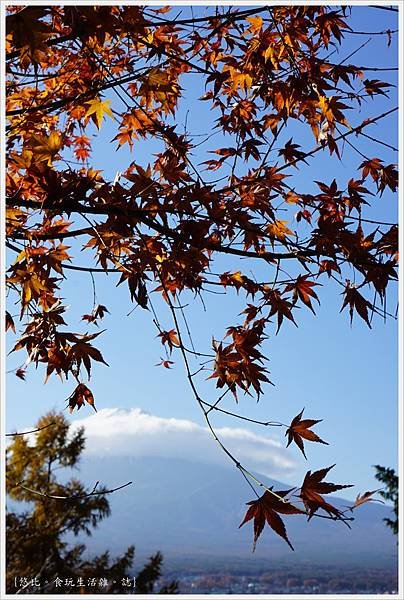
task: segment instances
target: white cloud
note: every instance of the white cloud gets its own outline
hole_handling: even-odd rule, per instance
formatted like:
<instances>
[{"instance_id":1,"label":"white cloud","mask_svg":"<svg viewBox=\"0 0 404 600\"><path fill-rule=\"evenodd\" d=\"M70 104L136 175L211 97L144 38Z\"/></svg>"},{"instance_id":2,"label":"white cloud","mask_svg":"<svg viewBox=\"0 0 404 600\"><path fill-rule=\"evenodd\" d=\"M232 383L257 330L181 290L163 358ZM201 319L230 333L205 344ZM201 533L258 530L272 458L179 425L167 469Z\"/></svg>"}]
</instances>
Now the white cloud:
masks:
<instances>
[{"instance_id":1,"label":"white cloud","mask_svg":"<svg viewBox=\"0 0 404 600\"><path fill-rule=\"evenodd\" d=\"M84 426L86 438L86 453L100 456L104 455L161 456L167 458L185 458L189 460L220 464L224 464L229 461L216 443L208 429L190 420L158 417L144 412L140 408L126 409L110 409L106 408L91 416L73 422L72 427ZM228 449L240 462L251 470L258 471L269 477L280 478L293 474L298 464L279 441L243 428L222 427L216 430L217 435Z\"/></svg>"}]
</instances>

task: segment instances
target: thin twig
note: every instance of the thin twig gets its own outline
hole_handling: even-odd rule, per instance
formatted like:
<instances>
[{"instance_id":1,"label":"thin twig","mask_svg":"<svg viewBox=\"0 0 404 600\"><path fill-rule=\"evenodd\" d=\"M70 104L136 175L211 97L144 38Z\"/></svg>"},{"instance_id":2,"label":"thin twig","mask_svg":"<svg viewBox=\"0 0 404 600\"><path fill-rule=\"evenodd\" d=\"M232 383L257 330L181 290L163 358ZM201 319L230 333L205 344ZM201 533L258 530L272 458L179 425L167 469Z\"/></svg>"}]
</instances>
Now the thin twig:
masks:
<instances>
[{"instance_id":1,"label":"thin twig","mask_svg":"<svg viewBox=\"0 0 404 600\"><path fill-rule=\"evenodd\" d=\"M24 432L6 433L5 436L9 436L9 437L25 435L33 433L36 433L47 428L56 424L56 422L52 422L48 424L29 431Z\"/></svg>"},{"instance_id":2,"label":"thin twig","mask_svg":"<svg viewBox=\"0 0 404 600\"><path fill-rule=\"evenodd\" d=\"M271 421L262 421L249 418L230 411L225 410L221 408L211 404L203 400L200 400L203 404L210 407L208 413L211 410L215 410L220 412L240 419L246 421L256 424L264 426L272 426L277 427L282 426L287 427L289 426L279 422Z\"/></svg>"},{"instance_id":3,"label":"thin twig","mask_svg":"<svg viewBox=\"0 0 404 600\"><path fill-rule=\"evenodd\" d=\"M30 488L26 486L21 482L15 485L15 487L19 487L24 490L33 494L43 497L56 500L66 500L71 501L87 498L93 496L108 494L112 493L133 484L134 482L130 481L113 489L97 492L95 490L99 482L97 482L93 489L93 491L86 494L80 494L69 496L64 496L54 495L43 492Z\"/></svg>"}]
</instances>

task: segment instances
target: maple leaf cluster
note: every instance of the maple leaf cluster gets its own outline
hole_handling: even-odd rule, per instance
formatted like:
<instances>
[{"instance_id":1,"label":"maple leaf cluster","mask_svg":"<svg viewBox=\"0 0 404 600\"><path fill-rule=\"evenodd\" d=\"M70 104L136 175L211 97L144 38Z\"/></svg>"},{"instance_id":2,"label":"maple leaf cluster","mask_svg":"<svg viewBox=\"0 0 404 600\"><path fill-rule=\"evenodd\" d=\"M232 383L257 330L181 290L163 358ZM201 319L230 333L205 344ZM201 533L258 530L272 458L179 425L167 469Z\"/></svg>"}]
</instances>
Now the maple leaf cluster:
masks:
<instances>
[{"instance_id":1,"label":"maple leaf cluster","mask_svg":"<svg viewBox=\"0 0 404 600\"><path fill-rule=\"evenodd\" d=\"M353 519L346 516L347 511L351 512L358 507L368 502L375 501L382 502L372 497L380 490L369 491L358 495L354 503L343 512L322 497L325 495L346 488L353 487L349 485L341 485L323 481L327 474L335 465L314 472L308 471L298 494L295 488L287 490L275 491L272 487L267 489L262 496L255 500L247 503L249 506L240 527L252 519L254 535L253 542L253 551L255 550L258 539L266 524L278 535L283 538L292 550L295 550L288 537L285 525L280 515L307 515L309 521L313 516L317 516L320 510L328 514L331 519L339 521L350 527L349 522ZM303 505L300 507L295 505L299 502Z\"/></svg>"},{"instance_id":2,"label":"maple leaf cluster","mask_svg":"<svg viewBox=\"0 0 404 600\"><path fill-rule=\"evenodd\" d=\"M214 370L210 377L218 379L216 385L219 388L226 386L231 390L237 401L237 386L247 393L251 385L259 397L262 391L261 382L269 382L268 378L265 374L263 366L259 364L263 362L264 357L258 349L263 340L263 334L265 321L263 319L256 320L252 326L236 327L232 327L228 329L227 336L231 336L233 341L225 346L221 343L218 345L214 339L213 344L213 348L216 354L214 366Z\"/></svg>"},{"instance_id":3,"label":"maple leaf cluster","mask_svg":"<svg viewBox=\"0 0 404 600\"><path fill-rule=\"evenodd\" d=\"M16 254L7 271L7 287L19 310L6 313L6 327L16 338L12 351L25 350L26 360L14 370L23 380L31 363L44 366L46 382L52 374L78 382L67 402L71 410L95 403L92 392L82 381L91 377L93 362L107 364L100 350L91 344L101 333L66 331L67 307L62 296L62 283L72 270L91 275L94 288L93 306L81 318L88 326L97 326L109 310L96 299L94 278L107 274L127 289L129 301L149 314L166 354L158 364L170 370L175 354L183 357L191 389L216 439L237 467L240 462L223 446L210 425L210 414L228 391L238 402L238 392L261 397L270 381L263 345L289 323L298 326L299 309L318 310L322 285L332 283L341 290L342 307L371 327L373 316L387 316L386 291L397 278L398 224L376 219L371 211L381 201L397 197L398 171L391 158L377 156L381 148L395 150L391 144L367 134L368 127L394 117L396 109L390 99L394 84L367 77L367 68L333 58L330 46L337 50L352 31L347 9L322 6L218 7L199 17L178 15L168 7L102 5L32 6L8 7L6 22L6 112L7 120L6 229L7 247ZM242 322L230 323L221 340L214 336L213 353L204 353L183 341L179 313L188 329L182 297L190 293L203 302L208 291L225 295L237 293L245 304ZM331 518L343 518L340 512L322 499L322 495L342 487L322 482L329 469L308 473L300 490L301 509L287 500L290 491L269 492L251 505L244 522L254 518L255 543L266 522L291 546L279 513L315 515L322 508ZM302 418L303 410L286 429L288 447L293 441L305 456L304 440L326 444L311 428L321 421ZM96 151L100 133L107 133L114 150L119 151L123 166L112 180L98 164ZM191 108L214 115L205 134L194 130L182 116L188 113L187 94L191 87L202 94ZM202 375L224 392L214 404L204 401L198 391L195 377ZM349 178L326 176L349 149L353 151ZM162 324L152 301L159 295L171 318L171 324ZM321 153L324 177L311 170L311 158ZM376 115L370 108L374 99L384 109ZM365 135L372 154L359 149ZM194 370L190 361L208 358ZM309 177L295 177L301 168ZM150 155L150 142L158 149Z\"/></svg>"}]
</instances>

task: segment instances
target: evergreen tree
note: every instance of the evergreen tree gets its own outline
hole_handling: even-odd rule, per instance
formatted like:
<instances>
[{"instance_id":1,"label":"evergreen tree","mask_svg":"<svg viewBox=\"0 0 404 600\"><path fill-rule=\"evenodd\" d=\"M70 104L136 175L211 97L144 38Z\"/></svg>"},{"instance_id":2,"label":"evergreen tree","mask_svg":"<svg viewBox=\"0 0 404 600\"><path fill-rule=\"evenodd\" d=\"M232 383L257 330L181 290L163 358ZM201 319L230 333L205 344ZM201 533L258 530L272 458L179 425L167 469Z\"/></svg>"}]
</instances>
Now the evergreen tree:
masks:
<instances>
[{"instance_id":1,"label":"evergreen tree","mask_svg":"<svg viewBox=\"0 0 404 600\"><path fill-rule=\"evenodd\" d=\"M376 473L375 477L379 481L383 483L385 487L384 491L380 492L381 496L387 500L393 502L393 510L395 517L394 519L386 518L384 520L389 528L390 527L396 536L398 533L398 477L396 474L394 469L383 467L379 465L375 465Z\"/></svg>"},{"instance_id":2,"label":"evergreen tree","mask_svg":"<svg viewBox=\"0 0 404 600\"><path fill-rule=\"evenodd\" d=\"M83 544L70 544L66 539L67 533L90 535L102 520L110 515L110 507L106 494L111 491L97 485L89 492L77 478L70 478L63 484L56 476L56 472L61 469L76 468L85 446L84 429L80 428L73 433L69 432L70 424L61 413L50 412L38 420L36 433L30 435L14 435L7 451L7 492L10 500L25 504L24 511L8 510L6 516L6 580L7 592L40 593L64 594L69 593L177 593L178 587L175 581L157 591L156 582L160 577L163 558L160 552L152 556L137 576L135 586L132 567L135 554L134 546L130 546L122 556L112 559L108 551L89 559L83 555L87 547Z\"/></svg>"}]
</instances>

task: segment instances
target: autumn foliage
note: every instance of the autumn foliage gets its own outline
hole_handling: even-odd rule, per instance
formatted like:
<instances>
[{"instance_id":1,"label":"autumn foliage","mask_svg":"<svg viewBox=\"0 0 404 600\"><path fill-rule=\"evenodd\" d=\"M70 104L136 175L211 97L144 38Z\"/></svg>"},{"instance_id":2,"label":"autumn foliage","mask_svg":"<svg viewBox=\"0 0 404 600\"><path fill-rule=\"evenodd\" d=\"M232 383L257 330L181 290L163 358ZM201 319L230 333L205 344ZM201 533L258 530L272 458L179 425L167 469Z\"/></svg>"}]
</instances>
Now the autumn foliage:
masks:
<instances>
[{"instance_id":1,"label":"autumn foliage","mask_svg":"<svg viewBox=\"0 0 404 600\"><path fill-rule=\"evenodd\" d=\"M18 304L17 314L6 313L6 327L16 335L13 350L26 353L15 374L23 378L28 365L43 366L46 380L54 374L67 381L69 410L96 405L88 384L94 362L107 365L108 351L96 348L102 332L89 333L86 329L99 325L109 308L97 302L83 317L83 333L70 331L60 282L74 269L98 278L105 274L126 289L133 304L148 312L156 327L156 353L167 352L158 364L168 369L182 359L193 395L214 438L253 487L259 482L223 445L210 422L214 410L241 417L219 406L227 392L237 403L244 394L262 397L270 382L265 345L268 336L278 334L287 322L297 326L303 310L317 311L323 286L332 283L341 295L341 310L371 327L372 318L385 315L386 289L397 277L398 225L372 219L372 207L397 190L398 170L378 155L386 142L371 137L375 154L365 156L360 150L348 181L338 181L331 167L341 160L345 145L355 145L373 126L397 111L389 98L390 83L375 79L368 69L334 57L333 52L352 33L349 9L323 6L216 7L201 16L175 17L175 9L134 6L29 6L9 7L7 19L7 246L15 254L6 274L9 294ZM347 522L347 517L322 497L345 486L323 481L331 467L308 473L299 489L284 491L267 490L249 506L244 522L254 519L254 544L266 523L292 547L280 515L323 516ZM208 291L219 291L246 299L243 314L206 350L187 347L178 315L183 295L190 292L201 300ZM196 103L213 111L215 127L203 137L187 128L181 108L184 94L197 78L202 92ZM303 411L287 425L271 421L261 424L285 427L288 446L294 443L305 454L304 442L326 443L312 429L320 420L303 417ZM98 138L105 128L112 132L109 151L121 152L123 168L112 181L106 178L94 157ZM170 314L171 323L160 324L152 299L161 295ZM210 379L212 397L206 400L198 390L198 378ZM321 173L310 170L310 160L320 152L327 167ZM141 162L143 143L157 143L159 150ZM295 177L302 169L310 173L311 187ZM383 100L383 110L372 113L372 101ZM266 280L253 269L265 264Z\"/></svg>"}]
</instances>

